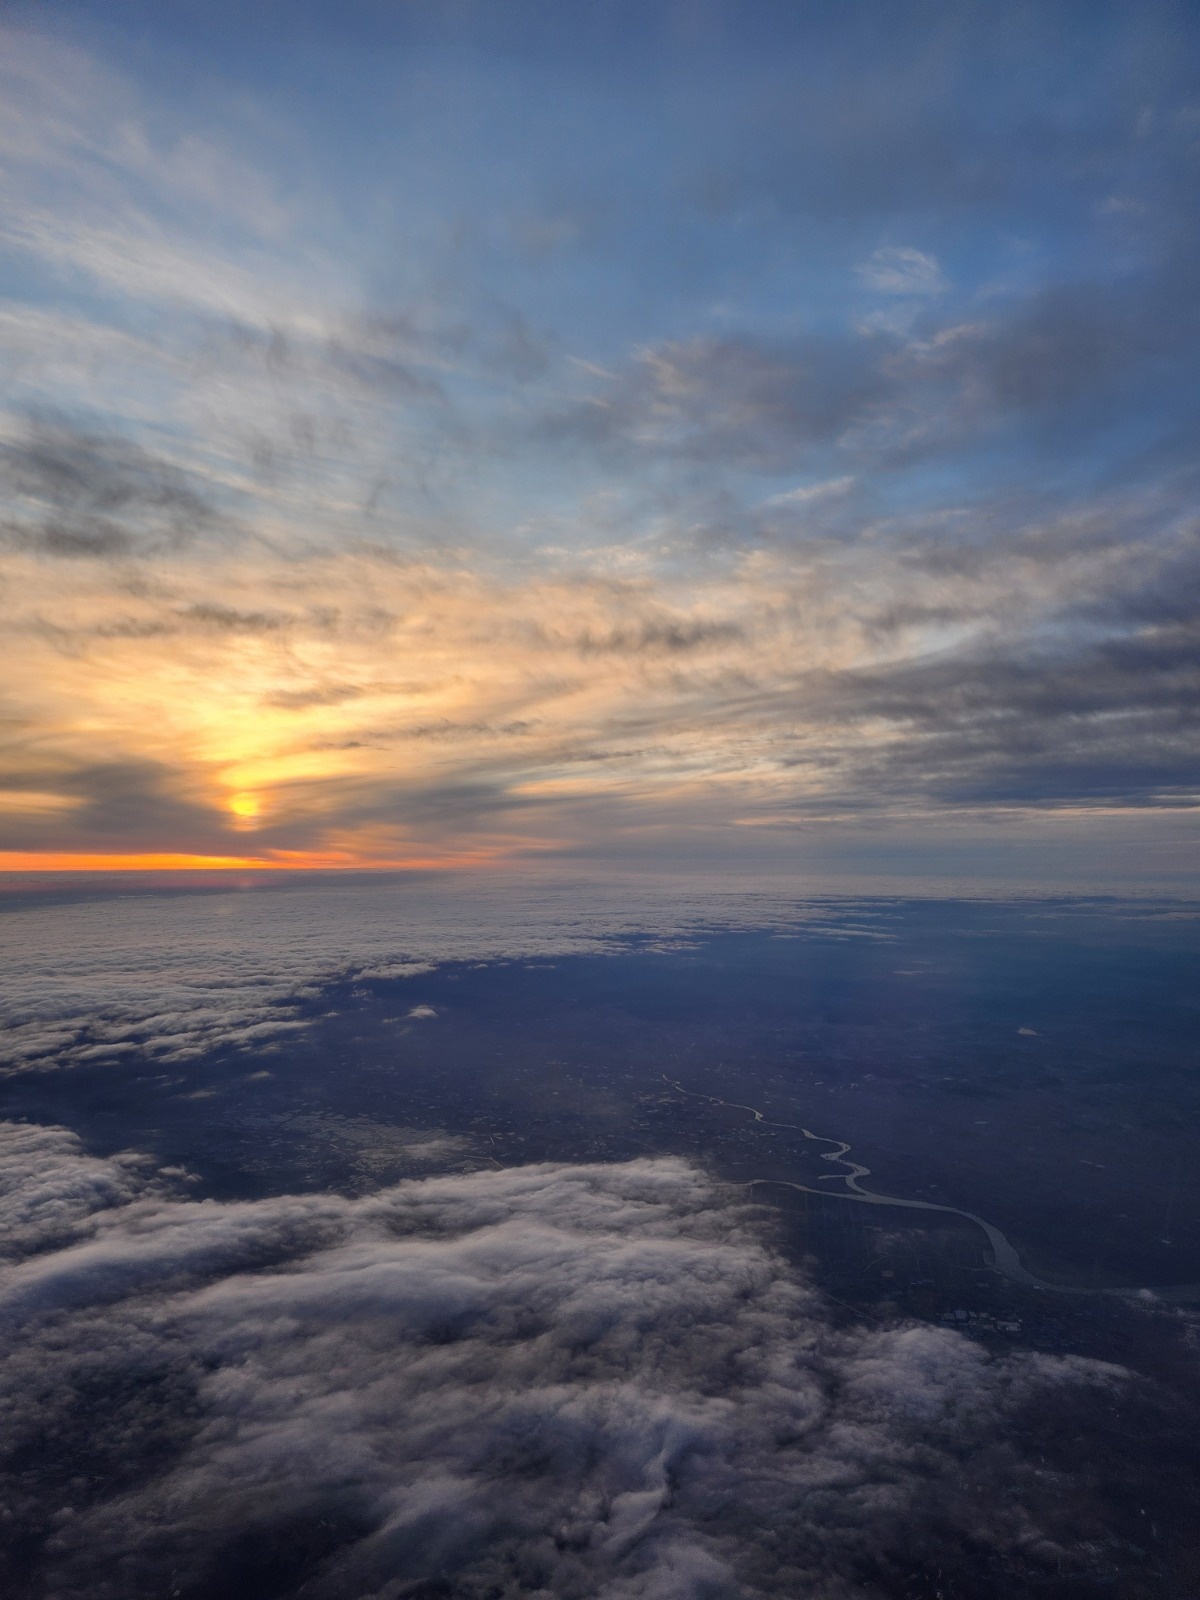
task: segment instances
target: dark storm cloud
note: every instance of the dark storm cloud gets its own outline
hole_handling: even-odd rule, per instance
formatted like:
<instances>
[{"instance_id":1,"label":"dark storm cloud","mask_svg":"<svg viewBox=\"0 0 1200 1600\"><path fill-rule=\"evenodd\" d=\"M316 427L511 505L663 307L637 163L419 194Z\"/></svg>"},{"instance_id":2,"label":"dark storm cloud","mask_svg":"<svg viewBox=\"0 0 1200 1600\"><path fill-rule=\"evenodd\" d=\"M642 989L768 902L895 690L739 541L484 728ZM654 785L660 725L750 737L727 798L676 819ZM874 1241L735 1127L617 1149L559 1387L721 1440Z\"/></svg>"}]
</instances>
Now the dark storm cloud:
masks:
<instances>
[{"instance_id":1,"label":"dark storm cloud","mask_svg":"<svg viewBox=\"0 0 1200 1600\"><path fill-rule=\"evenodd\" d=\"M1054 1510L1013 1429L1021 1407L1067 1392L1094 1406L1126 1375L1101 1363L1025 1355L992 1358L960 1334L915 1325L839 1331L827 1306L773 1252L760 1217L683 1161L659 1157L616 1166L539 1166L406 1183L356 1201L322 1193L228 1205L175 1199L131 1179L130 1166L87 1159L66 1133L7 1126L0 1131L4 1204L21 1212L26 1257L0 1284L0 1322L23 1335L4 1361L6 1503L28 1536L27 1576L68 1600L108 1600L167 1587L198 1596L255 1590L326 1597L514 1593L670 1599L860 1593L863 1575L899 1574L924 1543L951 1557L959 1544L1025 1578L1065 1569L1086 1583L1096 1558L1080 1536L1102 1533L1096 1507ZM31 1141L48 1145L49 1175L35 1169ZM80 1477L81 1459L105 1468Z\"/></svg>"},{"instance_id":2,"label":"dark storm cloud","mask_svg":"<svg viewBox=\"0 0 1200 1600\"><path fill-rule=\"evenodd\" d=\"M63 420L30 419L23 439L0 446L0 480L8 505L2 533L9 543L50 556L106 558L179 548L215 522L214 508L185 472L119 436L79 430Z\"/></svg>"}]
</instances>

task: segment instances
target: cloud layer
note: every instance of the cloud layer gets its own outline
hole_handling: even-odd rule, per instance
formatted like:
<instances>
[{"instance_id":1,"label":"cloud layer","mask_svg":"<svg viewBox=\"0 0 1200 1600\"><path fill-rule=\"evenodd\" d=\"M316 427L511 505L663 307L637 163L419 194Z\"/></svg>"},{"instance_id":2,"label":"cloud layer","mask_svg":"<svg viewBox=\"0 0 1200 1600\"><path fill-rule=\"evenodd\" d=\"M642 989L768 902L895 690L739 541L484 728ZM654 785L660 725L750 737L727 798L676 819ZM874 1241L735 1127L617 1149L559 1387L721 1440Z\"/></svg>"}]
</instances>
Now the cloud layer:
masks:
<instances>
[{"instance_id":1,"label":"cloud layer","mask_svg":"<svg viewBox=\"0 0 1200 1600\"><path fill-rule=\"evenodd\" d=\"M946 818L985 846L1010 823L1031 837L1066 816L1102 873L1116 854L1096 818L1118 816L1143 856L1196 808L1200 552L1193 442L1198 409L1196 20L1183 8L994 7L973 31L924 9L884 23L875 7L766 8L767 29L720 3L683 29L675 7L611 4L579 38L564 36L539 5L487 8L368 8L334 49L318 8L283 42L221 5L199 30L189 7L140 27L140 56L77 4L52 34L31 15L4 24L0 469L0 665L4 678L0 847L10 865L174 855L313 864L487 862L532 853L647 856L678 847L745 858L864 825L879 842Z\"/></svg>"},{"instance_id":2,"label":"cloud layer","mask_svg":"<svg viewBox=\"0 0 1200 1600\"><path fill-rule=\"evenodd\" d=\"M8 979L0 1010L0 1070L51 1070L133 1054L177 1063L217 1048L263 1048L303 1026L331 982L415 977L435 963L602 953L620 948L629 937L677 939L715 926L802 929L832 938L885 937L887 912L851 903L805 902L767 887L751 895L710 885L515 881L488 883L417 877L354 883L194 894L166 893L117 899L89 894L79 903L25 905L0 912L0 960Z\"/></svg>"},{"instance_id":3,"label":"cloud layer","mask_svg":"<svg viewBox=\"0 0 1200 1600\"><path fill-rule=\"evenodd\" d=\"M319 1194L226 1205L180 1199L131 1164L88 1160L68 1133L6 1125L0 1133L0 1181L18 1255L0 1283L0 1314L10 1341L2 1378L7 1505L27 1535L12 1573L13 1594L47 1582L59 1596L91 1600L164 1590L191 1597L471 1595L705 1597L875 1592L931 1556L953 1564L961 1547L1012 1575L1087 1570L1097 1551L1073 1546L1088 1518L1075 1507L1064 1518L1021 1455L1016 1428L1022 1406L1083 1387L1095 1396L1127 1381L1118 1369L1074 1358L992 1357L955 1332L916 1326L845 1329L771 1248L763 1219L682 1161L657 1157L618 1166L542 1166L407 1183L357 1201Z\"/></svg>"}]
</instances>

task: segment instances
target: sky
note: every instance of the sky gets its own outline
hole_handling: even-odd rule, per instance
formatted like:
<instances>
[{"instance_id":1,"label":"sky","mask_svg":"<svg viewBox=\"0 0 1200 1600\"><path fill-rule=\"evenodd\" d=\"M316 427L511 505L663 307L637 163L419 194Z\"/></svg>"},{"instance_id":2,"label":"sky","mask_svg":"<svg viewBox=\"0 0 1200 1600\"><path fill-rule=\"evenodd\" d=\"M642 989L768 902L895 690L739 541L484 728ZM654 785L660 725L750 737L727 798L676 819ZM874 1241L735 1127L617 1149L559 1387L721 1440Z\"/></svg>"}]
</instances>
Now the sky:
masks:
<instances>
[{"instance_id":1,"label":"sky","mask_svg":"<svg viewBox=\"0 0 1200 1600\"><path fill-rule=\"evenodd\" d=\"M0 864L8 868L466 866L741 868L1173 883L1195 874L1200 763L1198 164L1200 19L1190 4L514 3L20 3L0 9Z\"/></svg>"}]
</instances>

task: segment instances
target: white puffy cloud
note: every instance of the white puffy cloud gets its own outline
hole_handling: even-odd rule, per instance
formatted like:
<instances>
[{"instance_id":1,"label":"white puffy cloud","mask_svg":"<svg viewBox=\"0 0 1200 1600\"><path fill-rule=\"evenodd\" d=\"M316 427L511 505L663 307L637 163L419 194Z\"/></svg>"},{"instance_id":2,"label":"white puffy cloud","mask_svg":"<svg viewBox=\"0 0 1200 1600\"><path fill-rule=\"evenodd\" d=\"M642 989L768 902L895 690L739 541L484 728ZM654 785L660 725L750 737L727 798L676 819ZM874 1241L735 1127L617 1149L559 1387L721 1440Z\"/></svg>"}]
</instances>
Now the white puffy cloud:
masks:
<instances>
[{"instance_id":1,"label":"white puffy cloud","mask_svg":"<svg viewBox=\"0 0 1200 1600\"><path fill-rule=\"evenodd\" d=\"M1003 1438L1012 1409L1051 1384L1114 1384L1121 1374L1096 1363L987 1355L959 1334L929 1326L846 1328L772 1248L760 1215L684 1161L657 1157L614 1166L543 1165L404 1183L365 1198L285 1196L242 1205L187 1201L129 1183L127 1165L90 1161L62 1130L12 1130L0 1161L11 1191L39 1193L27 1142L43 1135L100 1206L69 1242L10 1267L0 1287L0 1321L15 1333L0 1381L0 1420L11 1452L4 1493L14 1525L41 1547L38 1575L61 1600L107 1600L135 1593L388 1597L419 1594L661 1597L852 1594L864 1561L905 1544L935 1501L955 1537L1017 1561L1051 1547L1032 1512L1027 1471L1010 1447L1004 1491L963 1497L964 1461Z\"/></svg>"},{"instance_id":2,"label":"white puffy cloud","mask_svg":"<svg viewBox=\"0 0 1200 1600\"><path fill-rule=\"evenodd\" d=\"M89 1223L102 1208L128 1202L138 1189L138 1169L146 1165L138 1156L114 1160L90 1158L81 1153L75 1136L60 1128L3 1123L0 1127L0 1250L5 1256L20 1255L45 1244L61 1242Z\"/></svg>"}]
</instances>

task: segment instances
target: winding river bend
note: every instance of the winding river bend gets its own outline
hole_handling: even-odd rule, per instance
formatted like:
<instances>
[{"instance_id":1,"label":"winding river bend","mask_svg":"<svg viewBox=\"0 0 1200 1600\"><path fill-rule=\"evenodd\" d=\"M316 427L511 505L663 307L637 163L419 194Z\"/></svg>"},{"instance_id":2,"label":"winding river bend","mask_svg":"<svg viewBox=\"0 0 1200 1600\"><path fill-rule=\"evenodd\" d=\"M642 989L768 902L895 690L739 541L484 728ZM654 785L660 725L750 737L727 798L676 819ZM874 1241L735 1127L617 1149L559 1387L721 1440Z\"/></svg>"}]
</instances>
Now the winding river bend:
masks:
<instances>
[{"instance_id":1,"label":"winding river bend","mask_svg":"<svg viewBox=\"0 0 1200 1600\"><path fill-rule=\"evenodd\" d=\"M800 1133L804 1140L832 1146L819 1157L837 1169L824 1174L816 1182L831 1184L827 1189L790 1180L768 1178L752 1179L738 1187L774 1186L862 1204L953 1214L969 1221L983 1232L991 1249L994 1269L1001 1275L1025 1287L1053 1293L1080 1294L1113 1294L1124 1297L1143 1297L1148 1291L1137 1287L1091 1288L1059 1284L1036 1277L1022 1264L1018 1252L1000 1229L977 1214L956 1207L910 1198L883 1195L863 1188L860 1180L870 1176L870 1169L850 1158L850 1143L816 1133L802 1125L770 1120L759 1108L688 1090L679 1082L663 1074L663 1081L681 1095L732 1110L746 1112L758 1125ZM1179 1285L1153 1289L1154 1298L1180 1301L1200 1298L1200 1285Z\"/></svg>"}]
</instances>

